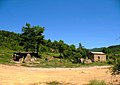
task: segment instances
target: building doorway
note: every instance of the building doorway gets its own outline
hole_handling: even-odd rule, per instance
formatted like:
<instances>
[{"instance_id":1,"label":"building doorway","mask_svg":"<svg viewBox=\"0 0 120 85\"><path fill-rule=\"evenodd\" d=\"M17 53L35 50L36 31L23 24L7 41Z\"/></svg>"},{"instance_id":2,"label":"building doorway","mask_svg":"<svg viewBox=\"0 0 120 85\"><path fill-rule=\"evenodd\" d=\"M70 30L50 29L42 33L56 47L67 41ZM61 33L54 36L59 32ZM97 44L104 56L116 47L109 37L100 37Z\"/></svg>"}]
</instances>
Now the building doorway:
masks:
<instances>
[{"instance_id":1,"label":"building doorway","mask_svg":"<svg viewBox=\"0 0 120 85\"><path fill-rule=\"evenodd\" d=\"M98 56L98 61L100 61L100 56Z\"/></svg>"}]
</instances>

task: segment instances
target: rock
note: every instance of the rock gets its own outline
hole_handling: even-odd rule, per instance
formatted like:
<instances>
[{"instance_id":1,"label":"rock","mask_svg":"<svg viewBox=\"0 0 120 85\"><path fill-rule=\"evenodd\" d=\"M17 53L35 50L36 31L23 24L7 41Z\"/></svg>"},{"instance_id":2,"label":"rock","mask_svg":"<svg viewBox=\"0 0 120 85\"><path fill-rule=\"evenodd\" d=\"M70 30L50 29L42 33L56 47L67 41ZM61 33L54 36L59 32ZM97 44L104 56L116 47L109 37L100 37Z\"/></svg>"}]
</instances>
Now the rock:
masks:
<instances>
[{"instance_id":1,"label":"rock","mask_svg":"<svg viewBox=\"0 0 120 85\"><path fill-rule=\"evenodd\" d=\"M31 59L31 63L32 61L34 63L37 59L34 57L32 57Z\"/></svg>"},{"instance_id":2,"label":"rock","mask_svg":"<svg viewBox=\"0 0 120 85\"><path fill-rule=\"evenodd\" d=\"M21 63L25 60L22 58L20 58L19 61Z\"/></svg>"},{"instance_id":3,"label":"rock","mask_svg":"<svg viewBox=\"0 0 120 85\"><path fill-rule=\"evenodd\" d=\"M83 62L87 64L89 64L93 62L89 59L87 59Z\"/></svg>"},{"instance_id":4,"label":"rock","mask_svg":"<svg viewBox=\"0 0 120 85\"><path fill-rule=\"evenodd\" d=\"M84 60L84 58L80 58L80 62L83 63L84 63L85 58Z\"/></svg>"},{"instance_id":5,"label":"rock","mask_svg":"<svg viewBox=\"0 0 120 85\"><path fill-rule=\"evenodd\" d=\"M31 61L31 55L30 54L26 54L28 55L26 56L24 61L27 63L30 63Z\"/></svg>"}]
</instances>

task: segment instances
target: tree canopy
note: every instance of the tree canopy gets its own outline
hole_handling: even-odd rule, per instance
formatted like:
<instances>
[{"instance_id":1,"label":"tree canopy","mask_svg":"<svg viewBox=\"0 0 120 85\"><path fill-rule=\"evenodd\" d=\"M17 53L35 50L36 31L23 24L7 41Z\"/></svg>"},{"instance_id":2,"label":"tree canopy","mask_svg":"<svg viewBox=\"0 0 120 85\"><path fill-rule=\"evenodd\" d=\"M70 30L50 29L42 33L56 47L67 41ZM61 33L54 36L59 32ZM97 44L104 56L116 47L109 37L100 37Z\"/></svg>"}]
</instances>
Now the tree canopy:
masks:
<instances>
[{"instance_id":1,"label":"tree canopy","mask_svg":"<svg viewBox=\"0 0 120 85\"><path fill-rule=\"evenodd\" d=\"M44 39L44 36L42 34L44 31L44 27L36 26L34 26L30 27L32 26L28 23L26 23L26 26L22 28L22 32L23 32L21 35L21 45L23 45L26 51L32 50L33 51L37 51L38 53L39 48L39 44L42 44Z\"/></svg>"}]
</instances>

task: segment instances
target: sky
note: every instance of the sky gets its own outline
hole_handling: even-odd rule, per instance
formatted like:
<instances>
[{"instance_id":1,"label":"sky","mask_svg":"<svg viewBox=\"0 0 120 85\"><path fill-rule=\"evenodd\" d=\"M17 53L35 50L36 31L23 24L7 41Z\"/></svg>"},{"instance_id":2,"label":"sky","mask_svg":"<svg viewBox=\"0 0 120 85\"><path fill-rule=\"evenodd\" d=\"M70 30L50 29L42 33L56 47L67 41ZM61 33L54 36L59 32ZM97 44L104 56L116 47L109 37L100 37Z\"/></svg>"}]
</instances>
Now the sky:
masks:
<instances>
[{"instance_id":1,"label":"sky","mask_svg":"<svg viewBox=\"0 0 120 85\"><path fill-rule=\"evenodd\" d=\"M45 37L45 39L51 39L52 41L57 40L57 41L62 40L69 45L74 44L77 48L80 42L83 46L88 49L102 47L107 47L112 45L116 45L120 44L120 1L118 0L0 0L0 30L4 30L18 33L22 33L22 28L26 23L30 23L32 27L34 24L34 26L38 25L42 27L45 27L45 30L43 34Z\"/></svg>"}]
</instances>

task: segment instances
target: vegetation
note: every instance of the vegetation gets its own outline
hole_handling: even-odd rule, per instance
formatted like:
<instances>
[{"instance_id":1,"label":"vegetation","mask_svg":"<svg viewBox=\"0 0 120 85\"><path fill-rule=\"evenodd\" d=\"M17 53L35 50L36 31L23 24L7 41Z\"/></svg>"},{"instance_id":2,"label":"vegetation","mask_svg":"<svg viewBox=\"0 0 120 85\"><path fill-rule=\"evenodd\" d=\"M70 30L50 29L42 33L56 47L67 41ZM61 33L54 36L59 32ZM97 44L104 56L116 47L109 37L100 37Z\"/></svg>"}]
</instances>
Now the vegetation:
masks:
<instances>
[{"instance_id":1,"label":"vegetation","mask_svg":"<svg viewBox=\"0 0 120 85\"><path fill-rule=\"evenodd\" d=\"M33 51L35 51L35 47L36 49L38 54L39 49L39 45L43 43L43 38L45 37L41 34L44 32L44 27L36 26L30 27L32 26L28 23L26 23L26 27L23 27L22 30L23 32L20 36L21 42L20 40L20 45L24 47L25 51L30 51L28 50Z\"/></svg>"},{"instance_id":2,"label":"vegetation","mask_svg":"<svg viewBox=\"0 0 120 85\"><path fill-rule=\"evenodd\" d=\"M120 75L120 57L119 60L118 58L111 69L111 74L114 75Z\"/></svg>"},{"instance_id":3,"label":"vegetation","mask_svg":"<svg viewBox=\"0 0 120 85\"><path fill-rule=\"evenodd\" d=\"M36 63L32 64L34 63L25 64L27 63L22 63L23 66L42 67L73 67L88 66L92 66L99 65L97 66L112 64L113 66L111 69L111 75L115 76L120 74L120 45L106 47L98 48L91 49L91 51L101 51L107 54L107 63L97 62L96 62L89 64L80 63L80 58L86 58L89 52L89 50L85 48L84 47L81 43L79 43L79 47L77 49L74 44L70 45L66 44L63 40L55 41L57 40L51 41L51 39L46 40L44 35L43 34L45 30L45 28L44 27L36 26L32 26L28 23L26 23L26 24L22 29L22 33L16 33L3 30L0 30L0 63L5 64L13 64L11 63L12 59L12 54L17 51L19 52L26 51L30 51L39 53L41 55L41 59L37 59ZM106 85L106 83L104 81L92 80L89 85ZM56 81L51 82L47 83L49 85L59 85L63 84Z\"/></svg>"},{"instance_id":4,"label":"vegetation","mask_svg":"<svg viewBox=\"0 0 120 85\"><path fill-rule=\"evenodd\" d=\"M55 81L52 81L48 82L41 82L29 84L30 85L74 85L74 84L62 82Z\"/></svg>"},{"instance_id":5,"label":"vegetation","mask_svg":"<svg viewBox=\"0 0 120 85\"><path fill-rule=\"evenodd\" d=\"M14 51L6 48L0 48L0 63L5 64L9 64L12 59L12 55Z\"/></svg>"},{"instance_id":6,"label":"vegetation","mask_svg":"<svg viewBox=\"0 0 120 85\"><path fill-rule=\"evenodd\" d=\"M111 71L111 75L112 75L112 82L115 83L116 85L120 85L120 80L119 79L120 78L120 58L116 58L116 60L115 62L111 68L110 71ZM117 83L117 84L116 84Z\"/></svg>"},{"instance_id":7,"label":"vegetation","mask_svg":"<svg viewBox=\"0 0 120 85\"><path fill-rule=\"evenodd\" d=\"M103 51L104 53L111 54L120 54L120 45L114 45L112 46L99 48L95 48L89 50L91 51Z\"/></svg>"},{"instance_id":8,"label":"vegetation","mask_svg":"<svg viewBox=\"0 0 120 85\"><path fill-rule=\"evenodd\" d=\"M87 85L107 85L104 80L98 80L94 79L96 80L91 80L89 84Z\"/></svg>"},{"instance_id":9,"label":"vegetation","mask_svg":"<svg viewBox=\"0 0 120 85\"><path fill-rule=\"evenodd\" d=\"M81 43L79 43L79 47L77 49L74 44L70 45L66 44L63 40L55 41L57 40L52 41L49 39L47 40L43 34L44 34L45 28L40 26L32 26L28 23L26 23L26 24L22 29L22 33L17 33L1 30L0 31L0 63L10 63L11 59L12 61L12 56L13 52L19 51L18 52L28 51L37 52L41 55L41 59L38 59L38 62L40 62L40 64L36 64L33 66L50 67L76 67L84 65L84 66L95 65L105 65L106 63L99 63L101 62L95 63L97 62L87 65L89 64L86 64L80 63L80 58L86 58L89 52L89 50L85 48L84 47ZM120 48L119 44L118 46L111 46L107 48L101 48L100 50L107 54L107 59L108 59L107 63L109 64L114 64L114 63L119 56L119 52ZM91 49L94 50L95 52L95 49ZM25 65L27 64L22 64Z\"/></svg>"},{"instance_id":10,"label":"vegetation","mask_svg":"<svg viewBox=\"0 0 120 85\"><path fill-rule=\"evenodd\" d=\"M120 57L120 45L116 45L107 47L97 48L91 49L91 51L100 51L104 52L107 56L107 62L110 64L114 65L117 59L118 60Z\"/></svg>"},{"instance_id":11,"label":"vegetation","mask_svg":"<svg viewBox=\"0 0 120 85\"><path fill-rule=\"evenodd\" d=\"M88 51L87 49L82 46L82 45L81 43L77 49L74 44L70 45L69 45L65 43L64 42L63 40L55 41L57 40L53 41L52 42L49 38L48 40L44 39L45 35L44 37L43 33L45 29L44 27L36 26L32 26L28 23L26 23L26 24L22 29L22 33L20 34L12 32L1 30L0 31L0 47L2 50L0 52L0 56L2 56L0 59L2 59L1 61L3 61L5 60L1 58L3 57L2 54L8 57L7 51L8 52L12 52L9 54L9 58L11 58L10 55L15 51L20 51L18 52L26 51L39 52L37 53L42 54L43 57L45 53L46 54L48 54L46 55L54 57L57 58L55 57L62 59L64 59L73 63L79 63L79 58L86 58ZM50 55L48 55L49 53ZM5 52L2 52L3 51Z\"/></svg>"},{"instance_id":12,"label":"vegetation","mask_svg":"<svg viewBox=\"0 0 120 85\"><path fill-rule=\"evenodd\" d=\"M62 83L55 81L51 81L53 82L48 82L45 84L50 85L64 85Z\"/></svg>"},{"instance_id":13,"label":"vegetation","mask_svg":"<svg viewBox=\"0 0 120 85\"><path fill-rule=\"evenodd\" d=\"M116 45L114 46L110 46L106 48L105 47L101 48L96 48L91 50L93 51L97 51L96 50L102 51L107 54L107 63L112 65L111 69L110 70L112 77L112 81L113 79L112 83L117 83L119 85L120 83L119 79L120 77L120 45ZM110 84L113 85L115 84Z\"/></svg>"},{"instance_id":14,"label":"vegetation","mask_svg":"<svg viewBox=\"0 0 120 85\"><path fill-rule=\"evenodd\" d=\"M19 34L12 32L1 30L0 31L0 49L7 49L14 50L19 51L17 50L22 50L22 48L19 44L20 40L20 34Z\"/></svg>"}]
</instances>

